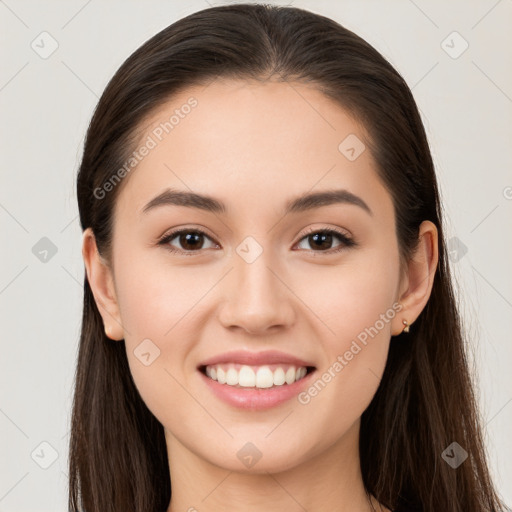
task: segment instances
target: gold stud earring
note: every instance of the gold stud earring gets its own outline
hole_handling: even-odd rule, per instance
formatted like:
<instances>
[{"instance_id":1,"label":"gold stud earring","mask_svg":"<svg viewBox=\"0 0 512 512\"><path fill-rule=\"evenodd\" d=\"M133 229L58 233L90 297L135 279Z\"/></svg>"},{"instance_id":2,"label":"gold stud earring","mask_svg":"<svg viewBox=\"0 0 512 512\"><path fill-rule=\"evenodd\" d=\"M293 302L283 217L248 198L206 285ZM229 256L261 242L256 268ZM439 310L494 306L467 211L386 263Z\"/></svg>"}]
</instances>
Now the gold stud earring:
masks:
<instances>
[{"instance_id":1,"label":"gold stud earring","mask_svg":"<svg viewBox=\"0 0 512 512\"><path fill-rule=\"evenodd\" d=\"M402 322L404 325L405 326L402 332L404 332L409 333L410 329L410 327L407 321L405 320L402 321Z\"/></svg>"}]
</instances>

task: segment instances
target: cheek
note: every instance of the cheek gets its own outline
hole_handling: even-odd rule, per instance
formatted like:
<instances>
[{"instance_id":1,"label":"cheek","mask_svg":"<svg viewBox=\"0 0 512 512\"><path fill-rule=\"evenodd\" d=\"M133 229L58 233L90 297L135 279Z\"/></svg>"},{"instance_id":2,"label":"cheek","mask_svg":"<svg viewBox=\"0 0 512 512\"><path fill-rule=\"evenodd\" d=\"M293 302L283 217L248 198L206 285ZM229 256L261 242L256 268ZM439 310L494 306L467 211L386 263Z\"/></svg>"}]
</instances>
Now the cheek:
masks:
<instances>
[{"instance_id":1,"label":"cheek","mask_svg":"<svg viewBox=\"0 0 512 512\"><path fill-rule=\"evenodd\" d=\"M118 283L118 299L123 325L130 335L126 336L136 343L137 338L144 337L162 340L171 338L174 331L180 329L189 322L196 304L214 282L211 278L211 273L204 278L198 277L198 273L193 267L179 266L165 263L165 258L156 262L143 254L130 258L119 259L119 271L116 276Z\"/></svg>"},{"instance_id":2,"label":"cheek","mask_svg":"<svg viewBox=\"0 0 512 512\"><path fill-rule=\"evenodd\" d=\"M132 251L130 257L119 256L116 262L116 271L117 293L121 319L124 328L127 356L135 383L148 405L156 398L155 390L176 391L175 397L179 395L179 384L172 378L173 374L181 383L183 370L190 344L194 342L194 332L187 333L187 329L192 327L198 301L211 285L208 280L194 278L194 270L163 265L157 266L141 254L137 255ZM120 249L119 254L124 254Z\"/></svg>"},{"instance_id":3,"label":"cheek","mask_svg":"<svg viewBox=\"0 0 512 512\"><path fill-rule=\"evenodd\" d=\"M399 274L398 255L388 254L384 258L382 251L369 251L339 267L335 273L312 273L310 283L315 282L318 293L309 293L306 298L306 287L302 292L305 301L322 321L322 339L325 356L315 385L310 388L303 397L303 404L315 402L322 414L343 409L347 426L364 411L377 389L386 363L391 333L391 322L397 314L398 305L394 301ZM339 420L333 422L333 428L339 428Z\"/></svg>"},{"instance_id":4,"label":"cheek","mask_svg":"<svg viewBox=\"0 0 512 512\"><path fill-rule=\"evenodd\" d=\"M197 338L197 323L194 319L201 309L198 301L212 285L200 280L194 279L194 273L168 267L164 271L154 266L130 263L119 274L120 285L118 290L120 311L125 333L125 340L128 363L135 385L147 407L163 425L172 425L173 431L183 430L183 435L193 427L192 421L195 414L201 414L201 411L194 411L194 407L199 407L191 397L189 390L190 367L186 368L191 350ZM173 410L185 410L191 413L186 415L171 414Z\"/></svg>"},{"instance_id":5,"label":"cheek","mask_svg":"<svg viewBox=\"0 0 512 512\"><path fill-rule=\"evenodd\" d=\"M297 293L310 307L323 324L323 338L330 348L331 353L333 349L340 350L349 345L351 340L355 339L361 334L360 339L364 339L364 333L377 324L380 338L389 337L391 330L391 320L395 314L393 307L399 276L398 254L390 248L385 251L375 248L353 253L336 267L326 266L311 267L306 278L301 278ZM383 324L381 315L385 316Z\"/></svg>"}]
</instances>

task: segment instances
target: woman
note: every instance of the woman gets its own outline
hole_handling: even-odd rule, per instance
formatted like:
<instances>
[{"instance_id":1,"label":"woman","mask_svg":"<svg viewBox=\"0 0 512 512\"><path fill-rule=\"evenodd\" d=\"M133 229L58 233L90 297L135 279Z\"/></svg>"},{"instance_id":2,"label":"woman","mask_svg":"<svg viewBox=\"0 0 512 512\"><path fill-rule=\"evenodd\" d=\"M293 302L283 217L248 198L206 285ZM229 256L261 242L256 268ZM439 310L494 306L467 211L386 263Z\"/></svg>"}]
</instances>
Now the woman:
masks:
<instances>
[{"instance_id":1,"label":"woman","mask_svg":"<svg viewBox=\"0 0 512 512\"><path fill-rule=\"evenodd\" d=\"M501 505L489 474L457 308L451 284L436 177L425 133L411 92L397 71L368 43L330 19L297 8L240 4L205 9L170 25L134 52L115 74L100 99L88 131L77 184L85 266L84 305L70 443L70 509L88 511L303 511L496 511Z\"/></svg>"}]
</instances>

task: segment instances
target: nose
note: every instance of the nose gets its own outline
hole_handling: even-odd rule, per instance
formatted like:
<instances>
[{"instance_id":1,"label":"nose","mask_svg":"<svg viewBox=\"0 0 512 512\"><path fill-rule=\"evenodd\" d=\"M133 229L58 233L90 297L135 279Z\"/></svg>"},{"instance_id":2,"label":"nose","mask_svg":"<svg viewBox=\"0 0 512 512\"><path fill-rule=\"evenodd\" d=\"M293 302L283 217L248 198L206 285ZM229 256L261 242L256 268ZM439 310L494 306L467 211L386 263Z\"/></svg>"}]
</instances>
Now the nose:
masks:
<instances>
[{"instance_id":1,"label":"nose","mask_svg":"<svg viewBox=\"0 0 512 512\"><path fill-rule=\"evenodd\" d=\"M233 269L226 278L230 280L226 284L225 300L220 308L219 320L224 327L232 330L238 328L252 334L263 334L276 329L290 327L295 320L295 312L293 304L293 294L290 290L290 284L285 281L273 267L266 257L264 251L254 262L248 263L236 255Z\"/></svg>"}]
</instances>

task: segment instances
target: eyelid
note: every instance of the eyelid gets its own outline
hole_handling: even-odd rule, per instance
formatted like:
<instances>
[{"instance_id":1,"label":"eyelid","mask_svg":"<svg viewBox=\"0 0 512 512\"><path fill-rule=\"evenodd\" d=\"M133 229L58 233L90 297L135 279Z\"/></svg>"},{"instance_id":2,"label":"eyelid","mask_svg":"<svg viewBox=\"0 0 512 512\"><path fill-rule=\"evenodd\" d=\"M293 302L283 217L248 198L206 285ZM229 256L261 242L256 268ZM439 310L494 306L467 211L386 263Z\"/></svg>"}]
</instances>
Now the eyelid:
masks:
<instances>
[{"instance_id":1,"label":"eyelid","mask_svg":"<svg viewBox=\"0 0 512 512\"><path fill-rule=\"evenodd\" d=\"M334 232L348 239L353 239L352 234L347 230L342 228L336 227L330 227L322 226L320 227L316 226L306 228L306 231L302 232L298 241L300 241L304 238L310 234L320 232Z\"/></svg>"},{"instance_id":2,"label":"eyelid","mask_svg":"<svg viewBox=\"0 0 512 512\"><path fill-rule=\"evenodd\" d=\"M184 231L189 232L198 232L204 235L213 240L215 240L214 235L206 228L201 225L187 225L183 227L178 227L169 229L161 236L157 237L156 242L158 243L172 235L174 237Z\"/></svg>"}]
</instances>

